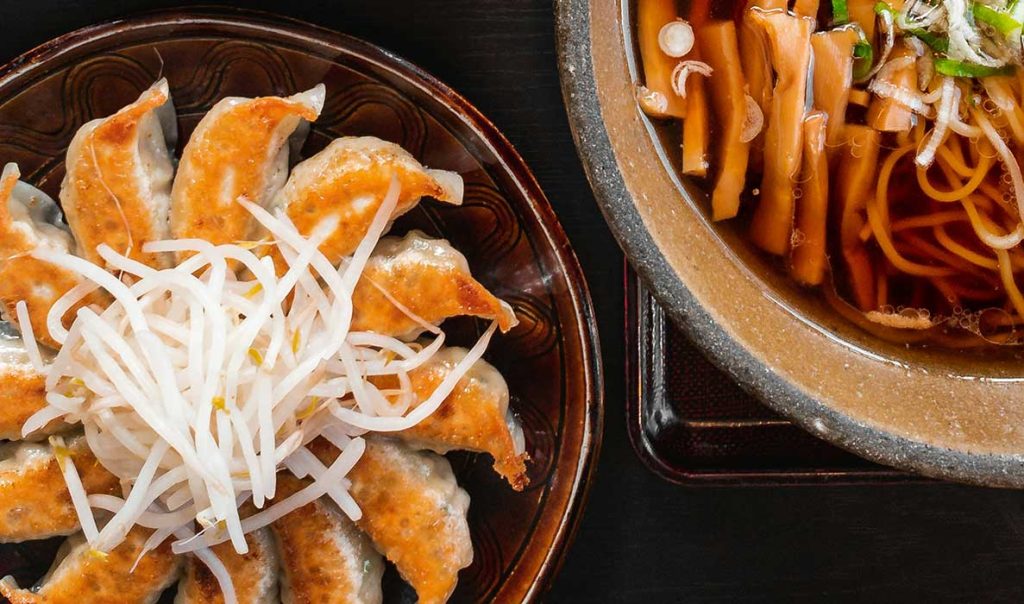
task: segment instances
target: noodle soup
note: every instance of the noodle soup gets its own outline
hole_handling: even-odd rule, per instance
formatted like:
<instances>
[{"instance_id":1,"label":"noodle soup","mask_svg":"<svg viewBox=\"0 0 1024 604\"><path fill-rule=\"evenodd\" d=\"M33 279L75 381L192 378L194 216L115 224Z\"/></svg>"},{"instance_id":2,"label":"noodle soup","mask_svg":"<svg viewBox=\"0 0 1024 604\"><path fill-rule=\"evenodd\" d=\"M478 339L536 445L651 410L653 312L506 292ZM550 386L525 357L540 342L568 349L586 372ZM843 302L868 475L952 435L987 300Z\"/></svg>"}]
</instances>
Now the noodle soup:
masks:
<instances>
[{"instance_id":1,"label":"noodle soup","mask_svg":"<svg viewBox=\"0 0 1024 604\"><path fill-rule=\"evenodd\" d=\"M1024 343L1024 227L1021 223L1024 189L1018 157L1024 146L1024 74L1019 70L1024 3L1011 0L959 1L747 0L736 2L638 0L635 6L636 35L645 80L637 90L638 103L680 146L676 169L706 186L708 217L731 226L800 285L824 299L850 320L889 340L956 347Z\"/></svg>"}]
</instances>

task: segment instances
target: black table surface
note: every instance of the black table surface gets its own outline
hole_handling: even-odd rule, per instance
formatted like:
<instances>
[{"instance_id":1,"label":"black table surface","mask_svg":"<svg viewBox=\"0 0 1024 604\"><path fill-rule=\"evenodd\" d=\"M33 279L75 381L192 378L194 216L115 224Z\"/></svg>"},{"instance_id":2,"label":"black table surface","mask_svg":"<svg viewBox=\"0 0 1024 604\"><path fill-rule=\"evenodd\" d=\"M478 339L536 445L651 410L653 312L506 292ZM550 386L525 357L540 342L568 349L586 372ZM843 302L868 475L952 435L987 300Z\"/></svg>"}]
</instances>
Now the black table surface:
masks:
<instances>
[{"instance_id":1,"label":"black table surface","mask_svg":"<svg viewBox=\"0 0 1024 604\"><path fill-rule=\"evenodd\" d=\"M559 91L551 3L540 0L289 0L235 4L281 13L364 38L410 59L460 91L499 126L527 160L557 211L586 272L599 319L605 371L606 428L597 476L575 541L547 597L546 602L889 601L995 602L1024 600L1024 495L1012 492L935 483L907 485L764 488L689 488L666 484L649 472L633 454L625 429L624 403L623 258L598 210L576 154ZM0 1L0 61L5 61L53 37L82 26L180 2L130 0L87 2L79 0Z\"/></svg>"}]
</instances>

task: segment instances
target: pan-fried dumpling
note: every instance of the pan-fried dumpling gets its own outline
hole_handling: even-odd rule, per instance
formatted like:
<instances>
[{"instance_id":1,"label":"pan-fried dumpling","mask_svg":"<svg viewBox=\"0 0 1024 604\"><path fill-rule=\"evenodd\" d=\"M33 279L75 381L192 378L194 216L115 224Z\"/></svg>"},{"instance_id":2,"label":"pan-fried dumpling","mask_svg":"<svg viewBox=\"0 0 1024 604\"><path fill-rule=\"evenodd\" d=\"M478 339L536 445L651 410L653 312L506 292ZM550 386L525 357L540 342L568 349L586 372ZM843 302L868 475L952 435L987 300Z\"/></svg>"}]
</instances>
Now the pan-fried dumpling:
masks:
<instances>
[{"instance_id":1,"label":"pan-fried dumpling","mask_svg":"<svg viewBox=\"0 0 1024 604\"><path fill-rule=\"evenodd\" d=\"M238 604L272 604L278 601L278 558L269 529L261 529L245 535L249 550L247 554L238 554L229 541L211 547L211 552L223 564L231 578ZM185 564L185 572L179 584L174 604L223 604L225 599L217 580L207 566L195 557L190 557Z\"/></svg>"},{"instance_id":2,"label":"pan-fried dumpling","mask_svg":"<svg viewBox=\"0 0 1024 604\"><path fill-rule=\"evenodd\" d=\"M395 435L415 446L427 448L442 454L452 450L464 450L490 453L494 459L494 469L518 491L527 485L525 444L522 429L509 409L509 392L507 384L497 369L482 359L473 365L438 409L414 427ZM443 348L424 365L409 373L411 385L419 400L425 400L468 353L463 347Z\"/></svg>"},{"instance_id":3,"label":"pan-fried dumpling","mask_svg":"<svg viewBox=\"0 0 1024 604\"><path fill-rule=\"evenodd\" d=\"M41 249L66 253L72 248L72 241L55 202L44 193L25 183L19 181L20 172L15 164L8 163L0 176L0 300L4 317L17 324L15 306L20 301L25 300L35 338L52 347L57 347L46 326L46 317L53 303L72 288L80 283L80 278L72 272L30 255L33 251Z\"/></svg>"},{"instance_id":4,"label":"pan-fried dumpling","mask_svg":"<svg viewBox=\"0 0 1024 604\"><path fill-rule=\"evenodd\" d=\"M335 265L345 256L352 253L365 235L389 188L393 175L397 176L401 189L398 205L392 215L393 219L412 209L424 195L455 205L462 203L463 179L454 172L426 169L401 147L374 137L344 137L335 140L324 150L297 165L273 205L284 209L301 233L308 237L325 217L338 216L339 224L335 231L319 248Z\"/></svg>"},{"instance_id":5,"label":"pan-fried dumpling","mask_svg":"<svg viewBox=\"0 0 1024 604\"><path fill-rule=\"evenodd\" d=\"M198 238L217 244L255 239L258 232L250 215L236 200L240 197L266 207L288 177L289 139L304 120L314 121L324 105L325 90L322 84L310 90L290 97L226 98L217 103L201 120L183 151L171 193L171 233L176 238Z\"/></svg>"},{"instance_id":6,"label":"pan-fried dumpling","mask_svg":"<svg viewBox=\"0 0 1024 604\"><path fill-rule=\"evenodd\" d=\"M157 601L163 591L173 583L180 571L180 557L172 553L169 540L142 557L132 571L139 553L150 534L150 530L135 528L130 531L121 545L105 555L95 553L81 534L70 537L62 547L55 562L36 590L20 589L11 576L0 580L0 593L13 604L149 604Z\"/></svg>"},{"instance_id":7,"label":"pan-fried dumpling","mask_svg":"<svg viewBox=\"0 0 1024 604\"><path fill-rule=\"evenodd\" d=\"M13 440L22 440L22 426L31 415L45 407L45 377L36 371L30 362L22 341L13 324L0 321L0 439Z\"/></svg>"},{"instance_id":8,"label":"pan-fried dumpling","mask_svg":"<svg viewBox=\"0 0 1024 604\"><path fill-rule=\"evenodd\" d=\"M169 266L171 259L166 255L143 253L142 248L148 242L169 237L168 219L173 171L172 155L168 148L176 142L176 119L166 80L161 79L139 97L137 101L106 118L93 120L81 127L70 144L66 159L67 173L62 185L60 198L69 225L75 236L79 255L96 264L104 265L95 248L104 242L115 251L156 268Z\"/></svg>"},{"instance_id":9,"label":"pan-fried dumpling","mask_svg":"<svg viewBox=\"0 0 1024 604\"><path fill-rule=\"evenodd\" d=\"M55 454L49 445L24 442L6 444L0 447L0 542L17 542L70 534L78 530L79 521ZM75 438L67 444L68 453L75 464L86 492L112 494L119 486L119 481L101 466L86 445L84 438Z\"/></svg>"},{"instance_id":10,"label":"pan-fried dumpling","mask_svg":"<svg viewBox=\"0 0 1024 604\"><path fill-rule=\"evenodd\" d=\"M413 314L432 324L437 324L450 317L465 315L497 320L503 332L515 326L518 322L511 306L496 297L471 276L467 260L445 240L432 239L418 231L412 231L403 238L387 237L380 241L371 256L353 293L352 331L370 331L395 337L414 338L424 329L391 301L396 301Z\"/></svg>"},{"instance_id":11,"label":"pan-fried dumpling","mask_svg":"<svg viewBox=\"0 0 1024 604\"><path fill-rule=\"evenodd\" d=\"M350 493L364 514L357 524L370 537L378 551L395 565L400 575L416 590L421 604L444 603L456 587L459 570L472 564L473 552L466 516L470 497L457 483L448 459L428 451L416 451L401 442L379 437L367 437L365 451L347 477L351 482ZM327 465L337 456L337 449L320 439L310 444L310 449Z\"/></svg>"},{"instance_id":12,"label":"pan-fried dumpling","mask_svg":"<svg viewBox=\"0 0 1024 604\"><path fill-rule=\"evenodd\" d=\"M369 541L328 497L321 498L275 521L272 527L279 549L282 566L281 601L285 604L379 604L383 598L381 584L384 569L383 558L373 548ZM282 472L278 477L278 498L298 491L304 483Z\"/></svg>"}]
</instances>

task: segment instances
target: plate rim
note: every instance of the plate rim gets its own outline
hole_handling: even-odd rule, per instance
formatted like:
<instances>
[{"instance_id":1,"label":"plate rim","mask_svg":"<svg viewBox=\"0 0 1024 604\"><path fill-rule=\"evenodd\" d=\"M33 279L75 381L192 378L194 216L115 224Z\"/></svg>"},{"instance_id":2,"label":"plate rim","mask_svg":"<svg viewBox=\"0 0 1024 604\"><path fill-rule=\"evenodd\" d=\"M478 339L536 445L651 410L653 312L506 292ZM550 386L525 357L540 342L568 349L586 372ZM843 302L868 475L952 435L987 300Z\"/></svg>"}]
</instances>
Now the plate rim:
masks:
<instances>
[{"instance_id":1,"label":"plate rim","mask_svg":"<svg viewBox=\"0 0 1024 604\"><path fill-rule=\"evenodd\" d=\"M0 65L0 88L83 44L143 26L203 23L270 30L322 44L347 48L349 52L384 67L434 97L453 118L461 120L494 155L509 180L519 187L557 265L566 276L567 289L578 327L572 337L579 342L582 374L581 394L585 404L578 460L572 471L565 509L537 571L521 594L521 602L536 602L551 586L577 533L595 477L602 443L604 422L604 378L599 333L589 285L570 240L533 172L515 147L491 121L461 94L415 63L378 45L346 33L269 11L225 6L202 6L193 8L167 8L143 11L77 28L40 43ZM558 245L559 239L569 242L568 246Z\"/></svg>"}]
</instances>

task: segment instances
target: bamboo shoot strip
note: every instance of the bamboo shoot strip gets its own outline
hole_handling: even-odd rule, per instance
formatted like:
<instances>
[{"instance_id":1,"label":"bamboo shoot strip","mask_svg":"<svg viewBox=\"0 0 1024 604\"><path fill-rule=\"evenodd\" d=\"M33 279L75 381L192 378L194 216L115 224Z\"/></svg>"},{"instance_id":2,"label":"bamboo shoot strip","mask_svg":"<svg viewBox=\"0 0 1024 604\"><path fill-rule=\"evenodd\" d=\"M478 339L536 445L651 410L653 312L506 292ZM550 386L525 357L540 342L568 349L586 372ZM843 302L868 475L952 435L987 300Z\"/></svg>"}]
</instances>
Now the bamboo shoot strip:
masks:
<instances>
[{"instance_id":1,"label":"bamboo shoot strip","mask_svg":"<svg viewBox=\"0 0 1024 604\"><path fill-rule=\"evenodd\" d=\"M666 102L665 109L659 117L667 117L682 118L686 116L687 101L674 93L670 76L679 60L669 56L662 51L659 44L659 34L662 27L679 18L674 0L637 0L637 34L644 74L644 84L649 92L662 95Z\"/></svg>"},{"instance_id":2,"label":"bamboo shoot strip","mask_svg":"<svg viewBox=\"0 0 1024 604\"><path fill-rule=\"evenodd\" d=\"M828 115L821 112L812 112L804 121L803 155L802 162L802 196L797 200L796 217L796 230L801 236L799 245L794 246L791 259L791 273L795 280L805 285L816 286L823 282L827 267L826 240L829 187L829 171L826 147Z\"/></svg>"},{"instance_id":3,"label":"bamboo shoot strip","mask_svg":"<svg viewBox=\"0 0 1024 604\"><path fill-rule=\"evenodd\" d=\"M764 115L768 115L771 107L773 74L769 56L768 43L763 28L755 22L752 9L757 8L767 10L785 10L787 5L786 0L750 0L747 5L739 22L738 34L740 50L741 67L748 85L748 91ZM762 166L764 143L764 133L762 132L752 140L750 161L752 169L759 172Z\"/></svg>"},{"instance_id":4,"label":"bamboo shoot strip","mask_svg":"<svg viewBox=\"0 0 1024 604\"><path fill-rule=\"evenodd\" d=\"M813 83L814 108L826 112L829 117L827 127L827 148L836 150L841 144L846 113L850 98L853 64L853 48L860 36L851 27L813 34L811 41L814 58Z\"/></svg>"},{"instance_id":5,"label":"bamboo shoot strip","mask_svg":"<svg viewBox=\"0 0 1024 604\"><path fill-rule=\"evenodd\" d=\"M714 75L708 83L718 122L722 129L717 156L719 165L712 197L712 218L717 221L734 217L738 212L741 194L745 185L750 148L749 142L742 142L747 111L746 94L746 82L740 67L740 59L736 26L732 21L719 21L700 29L699 45L703 58L714 69Z\"/></svg>"},{"instance_id":6,"label":"bamboo shoot strip","mask_svg":"<svg viewBox=\"0 0 1024 604\"><path fill-rule=\"evenodd\" d=\"M771 112L766 115L768 122L765 139L764 171L761 189L761 198L751 226L751 236L754 243L766 251L778 255L787 254L791 244L794 203L794 183L800 168L802 131L811 54L810 40L814 25L813 19L794 16L787 13L752 10L752 14L756 22L764 28L770 43L772 62L776 75Z\"/></svg>"},{"instance_id":7,"label":"bamboo shoot strip","mask_svg":"<svg viewBox=\"0 0 1024 604\"><path fill-rule=\"evenodd\" d=\"M890 68L883 66L868 89L876 92L868 111L867 123L875 129L886 132L906 132L911 129L913 122L913 110L902 97L902 91L916 91L918 73L915 53L909 45L899 42L895 47L887 64ZM892 91L900 94L882 94L881 93Z\"/></svg>"},{"instance_id":8,"label":"bamboo shoot strip","mask_svg":"<svg viewBox=\"0 0 1024 604\"><path fill-rule=\"evenodd\" d=\"M843 259L850 282L850 292L857 307L864 311L872 310L876 301L875 290L875 280L869 254L859 234L866 222L865 213L867 196L871 194L878 163L881 137L878 132L867 126L846 125L847 143L838 162L835 191L840 221L840 240Z\"/></svg>"}]
</instances>

